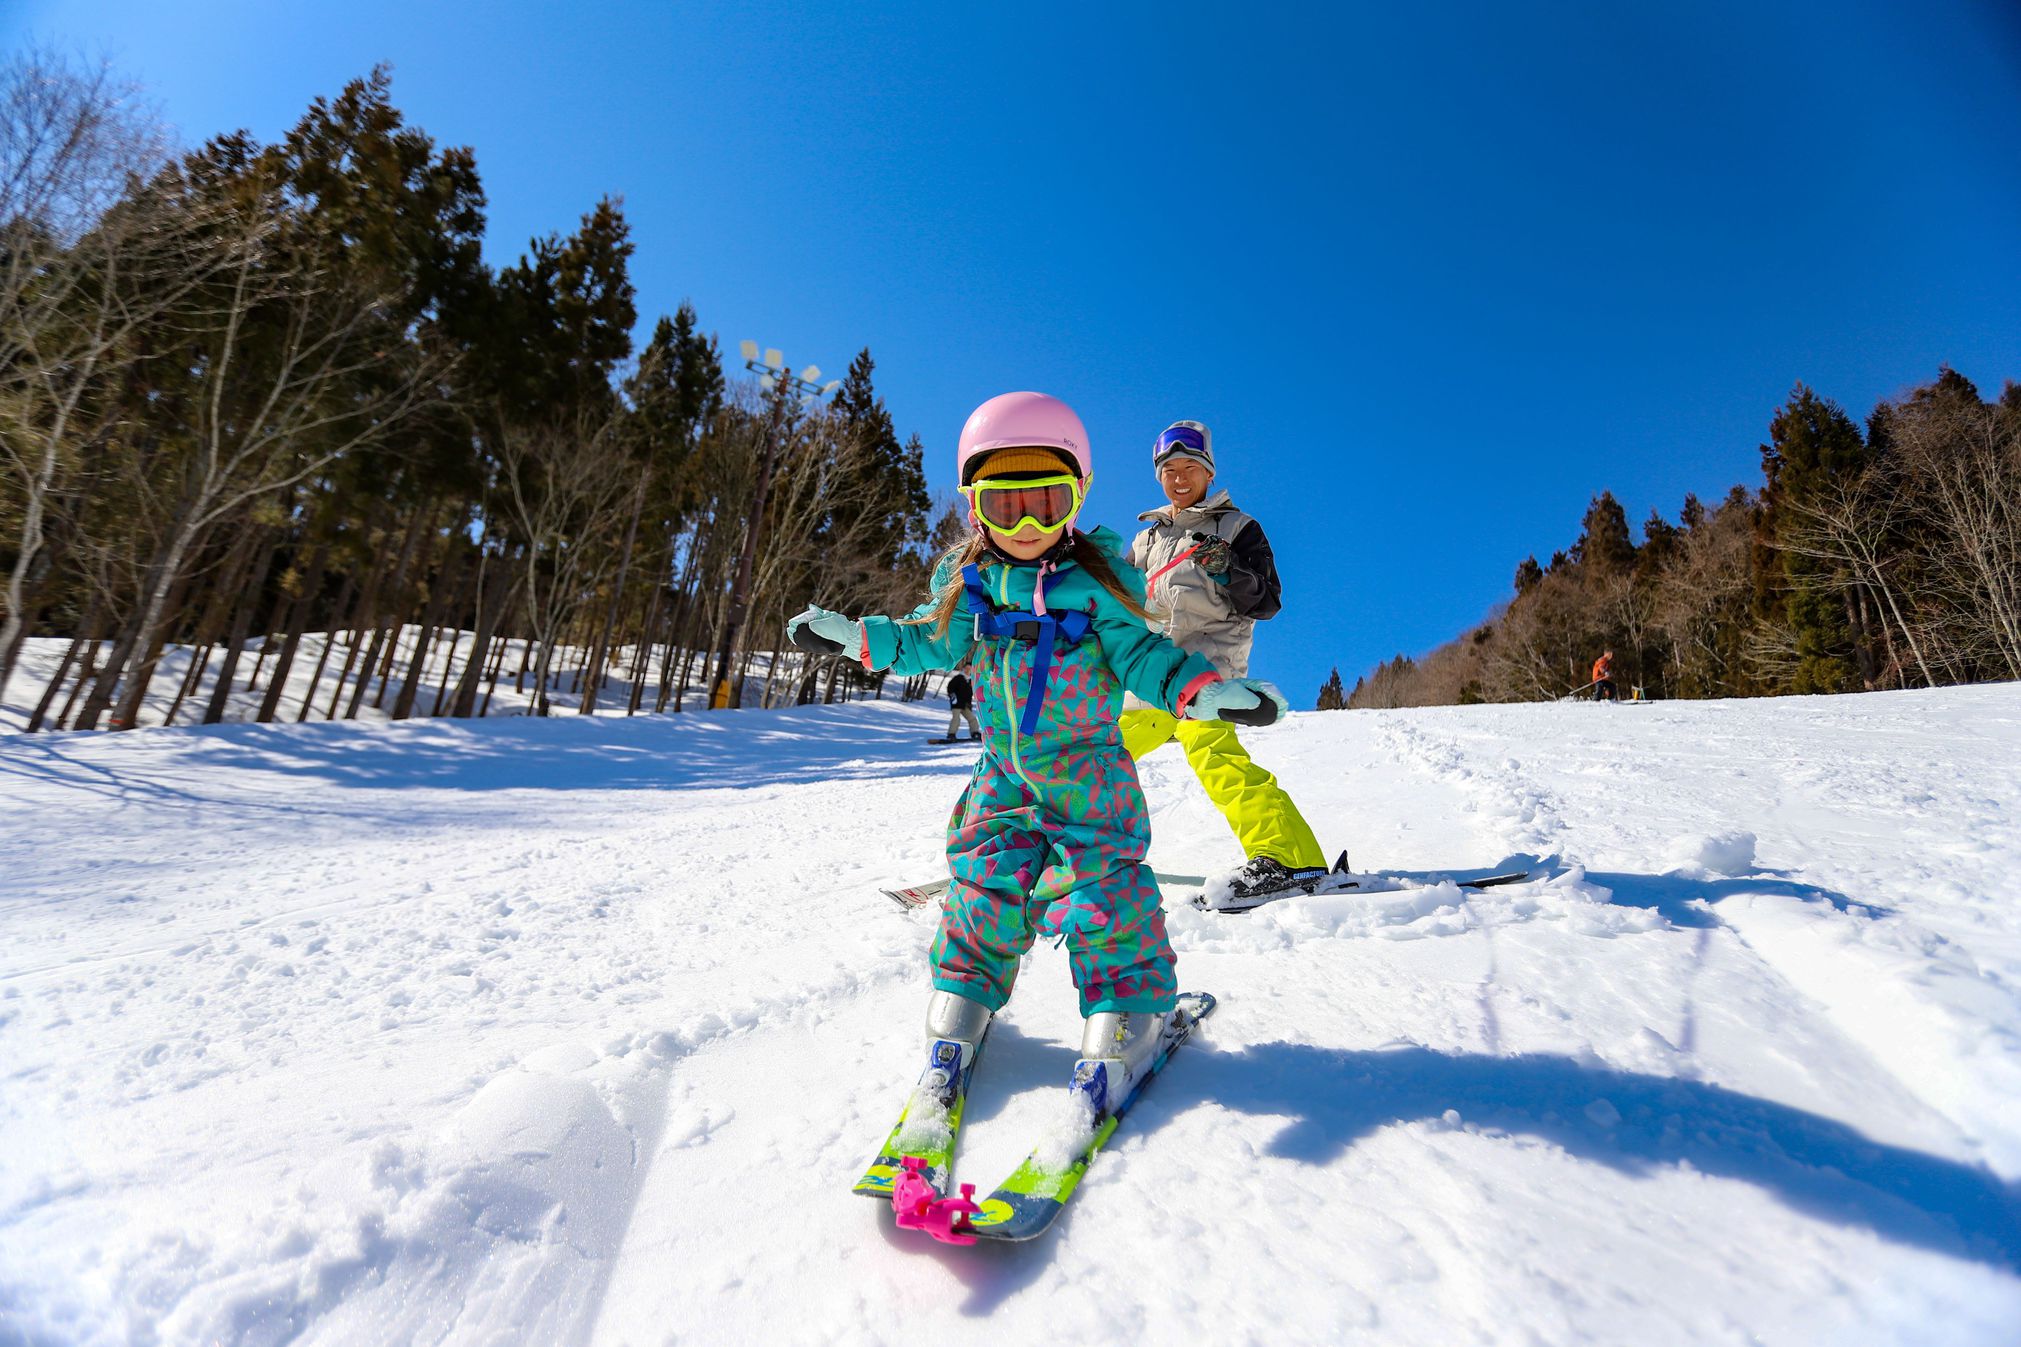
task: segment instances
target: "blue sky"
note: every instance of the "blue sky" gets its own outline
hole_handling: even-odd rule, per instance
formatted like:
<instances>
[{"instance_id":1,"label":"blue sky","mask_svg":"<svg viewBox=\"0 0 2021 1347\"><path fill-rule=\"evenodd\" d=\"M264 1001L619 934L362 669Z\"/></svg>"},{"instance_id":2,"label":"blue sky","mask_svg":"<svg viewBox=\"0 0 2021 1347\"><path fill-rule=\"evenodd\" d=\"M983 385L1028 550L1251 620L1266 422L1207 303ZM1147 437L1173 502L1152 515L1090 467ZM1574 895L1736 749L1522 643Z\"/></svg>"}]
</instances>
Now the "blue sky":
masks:
<instances>
[{"instance_id":1,"label":"blue sky","mask_svg":"<svg viewBox=\"0 0 2021 1347\"><path fill-rule=\"evenodd\" d=\"M953 441L968 410L992 393L1028 386L1066 397L1088 421L1098 461L1092 515L1121 529L1159 498L1147 464L1151 437L1179 416L1213 426L1226 485L1272 534L1286 583L1286 612L1260 630L1255 668L1307 706L1332 664L1348 679L1396 651L1418 653L1463 630L1506 596L1518 560L1569 545L1590 496L1611 488L1636 519L1758 478L1758 448L1775 405L1803 379L1859 416L1949 361L1990 393L2021 372L2021 10L2002 0L1811 4L1085 5L1081 6L348 3L341 7L239 3L11 0L0 20L9 47L32 35L103 53L149 88L188 141L237 127L277 137L313 97L390 61L397 105L441 142L473 145L490 200L490 255L509 261L533 234L569 229L601 195L623 196L639 247L634 267L644 324L688 298L730 351L746 336L837 372L865 345L902 432L922 435L936 489L950 489Z\"/></svg>"}]
</instances>

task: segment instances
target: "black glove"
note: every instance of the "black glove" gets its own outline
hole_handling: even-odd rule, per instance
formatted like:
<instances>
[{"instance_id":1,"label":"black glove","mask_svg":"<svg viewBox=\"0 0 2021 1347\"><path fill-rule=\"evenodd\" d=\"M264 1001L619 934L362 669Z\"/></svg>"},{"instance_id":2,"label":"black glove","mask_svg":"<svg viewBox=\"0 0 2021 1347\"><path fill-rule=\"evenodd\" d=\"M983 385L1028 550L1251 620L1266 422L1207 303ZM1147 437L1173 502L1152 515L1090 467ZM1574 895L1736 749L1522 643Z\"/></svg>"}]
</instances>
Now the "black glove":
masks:
<instances>
[{"instance_id":1,"label":"black glove","mask_svg":"<svg viewBox=\"0 0 2021 1347\"><path fill-rule=\"evenodd\" d=\"M1232 559L1232 550L1229 543L1216 536L1195 532L1190 535L1193 542L1192 561L1211 577L1224 582Z\"/></svg>"}]
</instances>

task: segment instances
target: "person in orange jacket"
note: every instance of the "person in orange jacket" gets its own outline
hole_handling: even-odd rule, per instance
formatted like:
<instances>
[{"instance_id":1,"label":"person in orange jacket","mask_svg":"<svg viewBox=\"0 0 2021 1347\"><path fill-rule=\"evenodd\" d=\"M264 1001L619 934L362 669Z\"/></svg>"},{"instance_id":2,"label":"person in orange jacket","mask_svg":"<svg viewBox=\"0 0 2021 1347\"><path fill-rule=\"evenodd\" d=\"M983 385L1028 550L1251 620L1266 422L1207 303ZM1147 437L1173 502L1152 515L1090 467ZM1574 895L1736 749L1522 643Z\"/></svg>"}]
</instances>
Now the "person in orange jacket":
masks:
<instances>
[{"instance_id":1,"label":"person in orange jacket","mask_svg":"<svg viewBox=\"0 0 2021 1347\"><path fill-rule=\"evenodd\" d=\"M1611 649L1604 651L1591 667L1595 701L1608 701L1617 700L1616 686L1613 680L1613 665L1614 655Z\"/></svg>"}]
</instances>

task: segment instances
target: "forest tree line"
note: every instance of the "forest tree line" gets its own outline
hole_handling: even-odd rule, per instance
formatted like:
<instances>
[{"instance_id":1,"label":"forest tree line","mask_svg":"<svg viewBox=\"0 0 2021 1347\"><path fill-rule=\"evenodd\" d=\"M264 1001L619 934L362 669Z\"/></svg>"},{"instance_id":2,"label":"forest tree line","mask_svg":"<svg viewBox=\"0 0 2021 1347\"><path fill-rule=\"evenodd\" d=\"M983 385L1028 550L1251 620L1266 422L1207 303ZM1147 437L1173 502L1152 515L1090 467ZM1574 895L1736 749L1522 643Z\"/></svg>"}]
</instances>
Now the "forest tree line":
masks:
<instances>
[{"instance_id":1,"label":"forest tree line","mask_svg":"<svg viewBox=\"0 0 2021 1347\"><path fill-rule=\"evenodd\" d=\"M2021 678L2021 386L2011 381L1989 401L1969 379L1946 367L1935 380L1877 405L1862 428L1835 402L1800 384L1771 420L1759 489L1737 486L1713 506L1688 495L1675 523L1652 511L1636 544L1623 508L1608 491L1591 500L1575 543L1543 564L1526 557L1515 570L1513 595L1477 628L1417 659L1398 654L1344 689L1337 670L1320 691L1320 709L1550 700L1587 686L1595 656L1612 649L1618 686L1650 698L1707 698L1875 690Z\"/></svg>"},{"instance_id":2,"label":"forest tree line","mask_svg":"<svg viewBox=\"0 0 2021 1347\"><path fill-rule=\"evenodd\" d=\"M733 377L690 305L658 319L638 350L630 232L619 200L597 201L571 233L540 237L510 266L484 262L485 196L472 150L440 147L398 112L383 68L319 101L274 145L237 132L179 153L133 90L104 68L37 51L0 68L0 699L31 636L68 640L27 728L132 726L171 647L182 665L167 718L211 723L263 686L257 720L484 713L501 678L530 693L541 714L566 687L569 710L593 711L615 679L630 711L678 709L695 685L736 706L755 661L767 700L830 698L866 680L859 667L780 649L784 618L811 599L852 612L888 607L923 584L930 509L917 437L901 443L863 350L830 398L806 398L791 379ZM772 463L742 623L731 603L764 463ZM294 663L308 633L321 633L307 695Z\"/></svg>"}]
</instances>

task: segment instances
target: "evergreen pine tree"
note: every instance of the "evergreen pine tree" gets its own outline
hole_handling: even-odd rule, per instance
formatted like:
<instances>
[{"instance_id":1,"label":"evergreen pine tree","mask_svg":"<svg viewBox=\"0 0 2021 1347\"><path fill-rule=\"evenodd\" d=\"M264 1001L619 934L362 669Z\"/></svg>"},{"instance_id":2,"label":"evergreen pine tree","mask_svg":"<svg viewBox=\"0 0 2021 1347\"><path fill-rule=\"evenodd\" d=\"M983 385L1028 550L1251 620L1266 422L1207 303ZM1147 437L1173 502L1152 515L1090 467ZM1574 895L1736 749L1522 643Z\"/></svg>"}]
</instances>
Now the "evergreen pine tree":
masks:
<instances>
[{"instance_id":1,"label":"evergreen pine tree","mask_svg":"<svg viewBox=\"0 0 2021 1347\"><path fill-rule=\"evenodd\" d=\"M1632 541L1624 509L1608 490L1592 500L1582 522L1582 533L1572 550L1571 557L1589 576L1602 577L1624 573L1633 568L1636 550Z\"/></svg>"},{"instance_id":2,"label":"evergreen pine tree","mask_svg":"<svg viewBox=\"0 0 2021 1347\"><path fill-rule=\"evenodd\" d=\"M907 546L925 542L931 500L926 488L922 447L916 436L901 444L890 414L873 385L874 361L867 347L854 358L833 400L833 412L842 419L859 455L848 469L856 479L835 494L846 503L852 517L835 519L831 525L837 533L860 539L851 550L856 563L869 574L889 575Z\"/></svg>"},{"instance_id":3,"label":"evergreen pine tree","mask_svg":"<svg viewBox=\"0 0 2021 1347\"><path fill-rule=\"evenodd\" d=\"M1316 709L1323 710L1347 709L1347 693L1336 665L1321 687L1316 704Z\"/></svg>"},{"instance_id":4,"label":"evergreen pine tree","mask_svg":"<svg viewBox=\"0 0 2021 1347\"><path fill-rule=\"evenodd\" d=\"M1781 532L1794 526L1791 507L1864 470L1870 455L1859 430L1838 405L1800 383L1770 423L1771 442L1761 448L1765 479L1757 533L1756 615L1759 620L1782 633L1794 659L1784 690L1796 693L1840 692L1859 687L1852 631L1847 613L1845 588L1829 562L1777 547Z\"/></svg>"}]
</instances>

